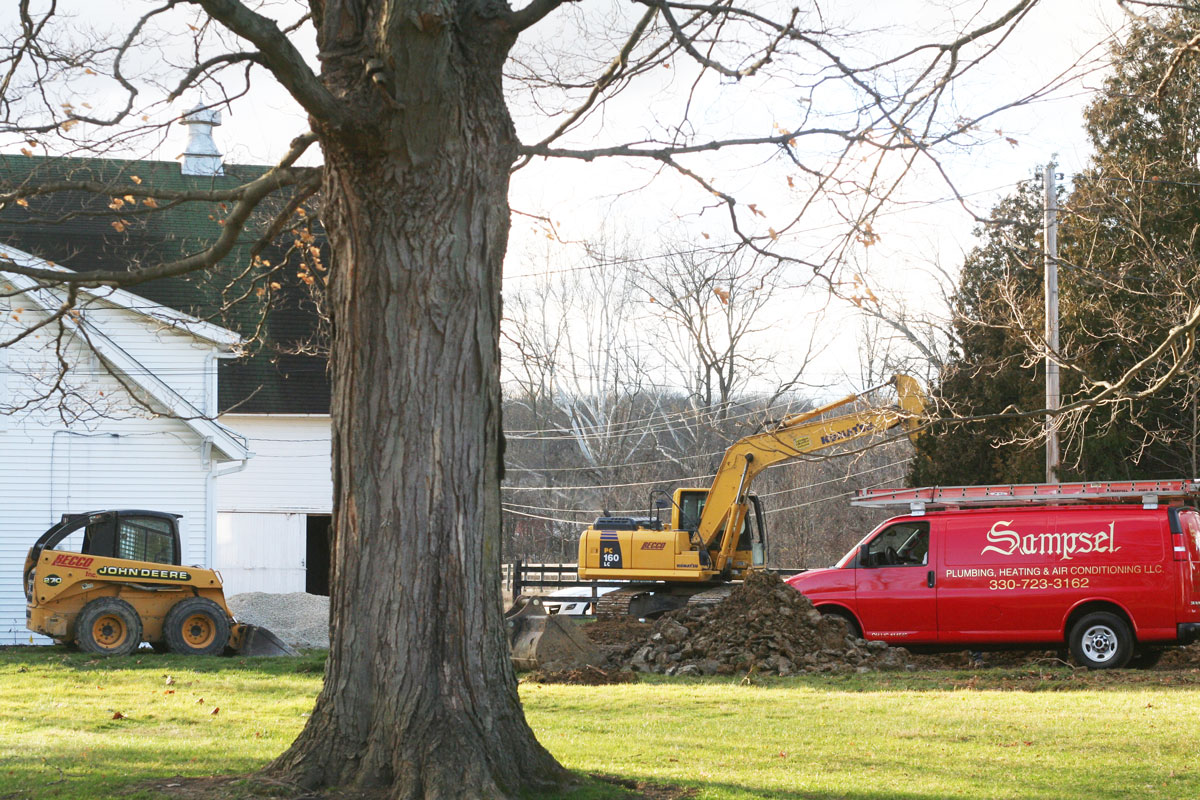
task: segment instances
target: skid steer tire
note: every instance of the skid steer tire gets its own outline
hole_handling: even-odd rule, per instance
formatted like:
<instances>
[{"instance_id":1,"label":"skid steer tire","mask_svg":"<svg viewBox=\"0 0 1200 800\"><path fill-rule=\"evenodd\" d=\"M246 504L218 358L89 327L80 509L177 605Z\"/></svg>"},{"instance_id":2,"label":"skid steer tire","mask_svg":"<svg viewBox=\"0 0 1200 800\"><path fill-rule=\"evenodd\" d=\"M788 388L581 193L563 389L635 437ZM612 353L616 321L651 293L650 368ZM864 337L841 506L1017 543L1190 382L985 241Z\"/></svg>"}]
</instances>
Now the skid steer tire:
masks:
<instances>
[{"instance_id":1,"label":"skid steer tire","mask_svg":"<svg viewBox=\"0 0 1200 800\"><path fill-rule=\"evenodd\" d=\"M138 647L142 638L142 623L136 610L128 603L116 597L102 597L87 603L75 621L76 641L82 651L103 655L127 655Z\"/></svg>"},{"instance_id":2,"label":"skid steer tire","mask_svg":"<svg viewBox=\"0 0 1200 800\"><path fill-rule=\"evenodd\" d=\"M230 624L224 612L215 602L202 597L191 597L179 602L169 610L164 620L163 633L167 646L171 652L182 655L218 655L223 652L230 638Z\"/></svg>"}]
</instances>

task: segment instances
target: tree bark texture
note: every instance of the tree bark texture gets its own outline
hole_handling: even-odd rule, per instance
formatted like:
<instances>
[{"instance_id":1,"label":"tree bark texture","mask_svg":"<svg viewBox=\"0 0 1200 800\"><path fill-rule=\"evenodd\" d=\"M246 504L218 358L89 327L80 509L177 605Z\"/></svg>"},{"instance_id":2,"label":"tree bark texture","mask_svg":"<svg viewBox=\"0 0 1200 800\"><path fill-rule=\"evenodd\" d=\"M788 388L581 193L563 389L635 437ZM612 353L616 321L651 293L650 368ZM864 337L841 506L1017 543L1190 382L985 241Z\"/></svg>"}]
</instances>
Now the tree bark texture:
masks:
<instances>
[{"instance_id":1,"label":"tree bark texture","mask_svg":"<svg viewBox=\"0 0 1200 800\"><path fill-rule=\"evenodd\" d=\"M337 128L312 120L326 156L322 214L331 245L334 525L330 652L323 690L303 734L267 771L310 788L323 786L384 787L395 798L501 798L561 784L568 775L537 742L522 713L508 653L499 597L501 436L499 366L500 279L509 226L508 179L517 141L501 92L501 68L513 38L484 2L328 0L315 4L324 82L356 116L356 125Z\"/></svg>"}]
</instances>

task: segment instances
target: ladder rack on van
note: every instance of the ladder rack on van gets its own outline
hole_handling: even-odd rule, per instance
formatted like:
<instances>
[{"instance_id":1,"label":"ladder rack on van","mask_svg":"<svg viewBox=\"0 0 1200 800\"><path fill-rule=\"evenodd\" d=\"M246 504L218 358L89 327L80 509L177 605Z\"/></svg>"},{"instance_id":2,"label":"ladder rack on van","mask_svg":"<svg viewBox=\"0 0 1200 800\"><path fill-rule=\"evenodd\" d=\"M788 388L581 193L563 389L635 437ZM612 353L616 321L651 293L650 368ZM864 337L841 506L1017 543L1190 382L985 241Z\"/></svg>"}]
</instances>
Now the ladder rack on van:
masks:
<instances>
[{"instance_id":1,"label":"ladder rack on van","mask_svg":"<svg viewBox=\"0 0 1200 800\"><path fill-rule=\"evenodd\" d=\"M930 509L944 509L968 506L976 507L1096 502L1103 503L1140 501L1145 508L1155 508L1160 501L1185 500L1200 497L1200 479L1181 480L1018 484L944 487L939 486L902 489L860 489L851 500L852 505L870 507L884 507L892 505L908 505L912 514L919 515Z\"/></svg>"}]
</instances>

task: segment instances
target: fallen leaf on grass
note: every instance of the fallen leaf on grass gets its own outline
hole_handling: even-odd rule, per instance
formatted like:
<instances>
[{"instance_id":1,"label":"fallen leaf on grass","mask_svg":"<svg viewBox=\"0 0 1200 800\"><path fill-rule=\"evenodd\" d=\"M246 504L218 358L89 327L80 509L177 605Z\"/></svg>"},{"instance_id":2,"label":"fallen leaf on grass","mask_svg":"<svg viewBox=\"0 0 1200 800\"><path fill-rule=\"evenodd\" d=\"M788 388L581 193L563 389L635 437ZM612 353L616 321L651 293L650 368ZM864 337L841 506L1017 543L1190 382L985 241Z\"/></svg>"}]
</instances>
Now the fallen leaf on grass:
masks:
<instances>
[{"instance_id":1,"label":"fallen leaf on grass","mask_svg":"<svg viewBox=\"0 0 1200 800\"><path fill-rule=\"evenodd\" d=\"M115 711L113 714L112 719L117 720L124 719L127 717L123 713L119 711Z\"/></svg>"},{"instance_id":2,"label":"fallen leaf on grass","mask_svg":"<svg viewBox=\"0 0 1200 800\"><path fill-rule=\"evenodd\" d=\"M210 713L210 715L217 715L220 711L219 707L214 707Z\"/></svg>"}]
</instances>

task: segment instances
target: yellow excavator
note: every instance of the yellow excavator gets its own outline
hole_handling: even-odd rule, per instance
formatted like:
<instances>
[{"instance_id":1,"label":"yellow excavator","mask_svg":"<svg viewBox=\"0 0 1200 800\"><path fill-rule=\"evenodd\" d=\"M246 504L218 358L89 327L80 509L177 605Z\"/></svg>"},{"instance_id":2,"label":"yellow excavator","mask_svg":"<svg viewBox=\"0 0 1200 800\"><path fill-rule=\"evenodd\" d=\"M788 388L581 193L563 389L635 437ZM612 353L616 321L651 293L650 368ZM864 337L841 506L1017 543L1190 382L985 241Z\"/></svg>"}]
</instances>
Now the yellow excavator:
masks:
<instances>
[{"instance_id":1,"label":"yellow excavator","mask_svg":"<svg viewBox=\"0 0 1200 800\"><path fill-rule=\"evenodd\" d=\"M789 416L767 430L740 439L726 451L710 488L677 488L670 500L661 500L655 516L637 517L602 516L581 534L578 549L578 574L581 581L630 581L596 600L596 613L599 618L653 617L688 604L720 602L747 571L765 567L768 554L766 522L761 500L749 491L754 478L771 465L902 426L914 441L921 427L926 397L915 379L899 373L886 383L806 412ZM588 663L598 656L569 620L545 614L537 598L521 597L506 616L513 661L518 669L531 669L549 664ZM860 401L889 386L895 388L897 403L826 418L828 413ZM660 510L670 505L669 523L662 519Z\"/></svg>"},{"instance_id":2,"label":"yellow excavator","mask_svg":"<svg viewBox=\"0 0 1200 800\"><path fill-rule=\"evenodd\" d=\"M734 443L725 453L710 488L678 488L671 499L669 524L658 517L601 517L581 534L578 553L579 580L627 580L636 582L606 595L597 602L598 617L622 616L651 617L692 602L717 601L728 593L727 582L741 578L746 571L764 566L767 559L767 535L763 505L749 489L756 476L770 466L903 425L915 439L925 407L925 396L916 380L906 375L896 375L888 382L815 409L787 417L768 430L747 436ZM895 387L898 403L827 418L828 413L862 400L887 386Z\"/></svg>"}]
</instances>

